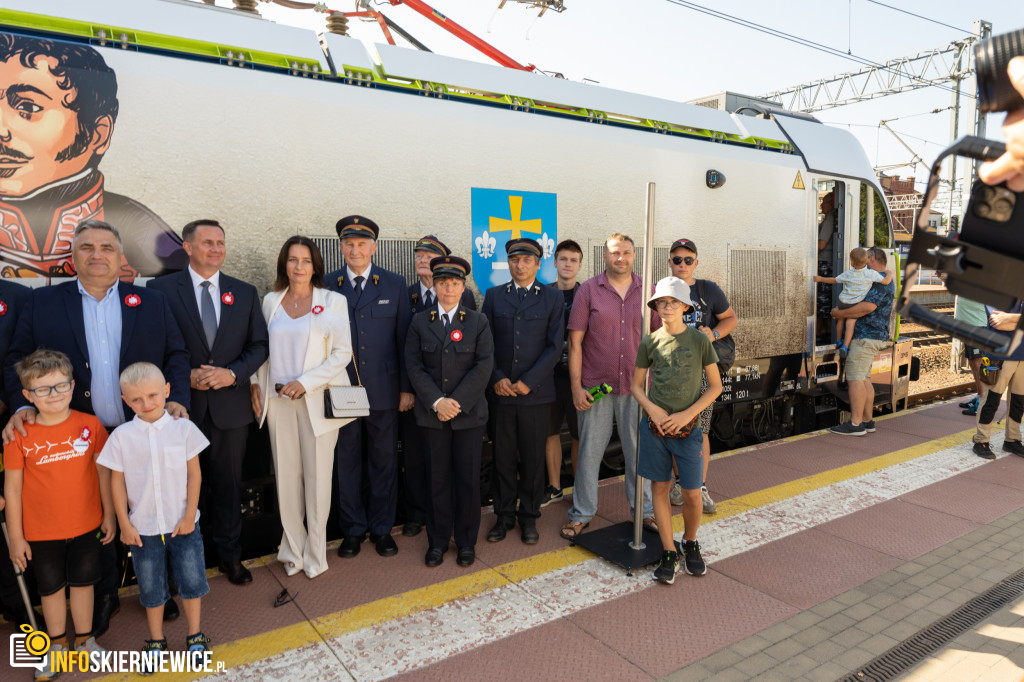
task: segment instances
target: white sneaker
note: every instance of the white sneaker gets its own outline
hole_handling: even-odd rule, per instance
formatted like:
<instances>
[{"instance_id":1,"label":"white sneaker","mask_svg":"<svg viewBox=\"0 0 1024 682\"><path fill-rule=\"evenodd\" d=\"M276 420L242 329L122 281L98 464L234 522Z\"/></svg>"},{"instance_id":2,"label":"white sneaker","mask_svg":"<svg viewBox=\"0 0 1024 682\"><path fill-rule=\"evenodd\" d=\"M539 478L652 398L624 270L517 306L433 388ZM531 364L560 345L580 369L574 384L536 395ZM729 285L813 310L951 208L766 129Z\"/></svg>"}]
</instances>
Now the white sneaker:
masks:
<instances>
[{"instance_id":1,"label":"white sneaker","mask_svg":"<svg viewBox=\"0 0 1024 682\"><path fill-rule=\"evenodd\" d=\"M94 652L101 653L105 653L107 650L98 644L95 637L89 636L83 643L76 645L76 650L80 652L86 652L90 653Z\"/></svg>"},{"instance_id":2,"label":"white sneaker","mask_svg":"<svg viewBox=\"0 0 1024 682\"><path fill-rule=\"evenodd\" d=\"M33 676L33 680L52 680L56 678L60 675L60 671L51 671L51 654L69 651L66 647L58 644L53 644L45 655L43 661L41 669L35 669Z\"/></svg>"},{"instance_id":3,"label":"white sneaker","mask_svg":"<svg viewBox=\"0 0 1024 682\"><path fill-rule=\"evenodd\" d=\"M717 512L717 506L710 496L707 487L702 485L701 490L703 509L703 513L709 514Z\"/></svg>"},{"instance_id":4,"label":"white sneaker","mask_svg":"<svg viewBox=\"0 0 1024 682\"><path fill-rule=\"evenodd\" d=\"M684 499L682 489L677 481L672 487L669 494L670 500L672 506L682 506L684 503Z\"/></svg>"}]
</instances>

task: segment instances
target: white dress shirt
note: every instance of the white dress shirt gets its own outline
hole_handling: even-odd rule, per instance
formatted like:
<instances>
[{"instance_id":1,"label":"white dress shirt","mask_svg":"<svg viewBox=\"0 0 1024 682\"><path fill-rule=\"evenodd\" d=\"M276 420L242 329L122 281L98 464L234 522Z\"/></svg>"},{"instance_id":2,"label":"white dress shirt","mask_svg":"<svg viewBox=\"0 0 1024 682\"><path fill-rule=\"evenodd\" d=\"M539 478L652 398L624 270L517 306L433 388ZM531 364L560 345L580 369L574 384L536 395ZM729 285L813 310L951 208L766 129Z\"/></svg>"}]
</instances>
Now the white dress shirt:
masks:
<instances>
[{"instance_id":1,"label":"white dress shirt","mask_svg":"<svg viewBox=\"0 0 1024 682\"><path fill-rule=\"evenodd\" d=\"M219 284L219 278L220 272L218 271L207 280L202 278L189 264L187 269L191 278L198 308L201 316L202 312L202 300L203 288L200 284L205 281L210 281L209 291L213 301L217 322L219 326L221 311L221 302Z\"/></svg>"},{"instance_id":2,"label":"white dress shirt","mask_svg":"<svg viewBox=\"0 0 1024 682\"><path fill-rule=\"evenodd\" d=\"M130 521L141 536L153 536L172 533L177 524L184 516L187 506L187 462L196 456L208 446L210 442L190 419L174 419L166 411L157 421L150 423L137 417L113 430L96 462L124 474L127 491ZM199 512L197 508L195 519L199 520Z\"/></svg>"},{"instance_id":3,"label":"white dress shirt","mask_svg":"<svg viewBox=\"0 0 1024 682\"><path fill-rule=\"evenodd\" d=\"M446 313L443 307L440 303L437 303L438 314L443 317L441 319L442 324L444 323L443 316L448 315L449 326L453 321L460 304L456 304L451 310ZM435 401L432 406L432 409L436 412L437 405L445 396Z\"/></svg>"}]
</instances>

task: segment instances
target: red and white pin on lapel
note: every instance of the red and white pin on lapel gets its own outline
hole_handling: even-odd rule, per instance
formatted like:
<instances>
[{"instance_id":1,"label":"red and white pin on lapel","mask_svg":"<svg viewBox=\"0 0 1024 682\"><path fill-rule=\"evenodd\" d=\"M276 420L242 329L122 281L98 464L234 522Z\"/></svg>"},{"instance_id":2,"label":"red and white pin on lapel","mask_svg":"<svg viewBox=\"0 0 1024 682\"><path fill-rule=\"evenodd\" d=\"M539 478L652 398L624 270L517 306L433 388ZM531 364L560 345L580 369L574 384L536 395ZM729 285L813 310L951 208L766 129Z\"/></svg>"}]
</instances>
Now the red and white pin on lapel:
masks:
<instances>
[{"instance_id":1,"label":"red and white pin on lapel","mask_svg":"<svg viewBox=\"0 0 1024 682\"><path fill-rule=\"evenodd\" d=\"M8 310L8 306L5 301L0 301L0 316L5 315Z\"/></svg>"},{"instance_id":2,"label":"red and white pin on lapel","mask_svg":"<svg viewBox=\"0 0 1024 682\"><path fill-rule=\"evenodd\" d=\"M126 296L125 299L125 304L129 307L138 307L141 303L141 299L139 295L133 293Z\"/></svg>"},{"instance_id":3,"label":"red and white pin on lapel","mask_svg":"<svg viewBox=\"0 0 1024 682\"><path fill-rule=\"evenodd\" d=\"M222 294L222 303L229 306L233 304L234 300L233 294L230 292L226 292Z\"/></svg>"},{"instance_id":4,"label":"red and white pin on lapel","mask_svg":"<svg viewBox=\"0 0 1024 682\"><path fill-rule=\"evenodd\" d=\"M315 305L317 306L313 306L311 311L313 315L317 315L321 314L324 310L324 307L320 305Z\"/></svg>"},{"instance_id":5,"label":"red and white pin on lapel","mask_svg":"<svg viewBox=\"0 0 1024 682\"><path fill-rule=\"evenodd\" d=\"M451 331L450 337L452 341L457 342L461 341L463 335L461 331L457 329Z\"/></svg>"}]
</instances>

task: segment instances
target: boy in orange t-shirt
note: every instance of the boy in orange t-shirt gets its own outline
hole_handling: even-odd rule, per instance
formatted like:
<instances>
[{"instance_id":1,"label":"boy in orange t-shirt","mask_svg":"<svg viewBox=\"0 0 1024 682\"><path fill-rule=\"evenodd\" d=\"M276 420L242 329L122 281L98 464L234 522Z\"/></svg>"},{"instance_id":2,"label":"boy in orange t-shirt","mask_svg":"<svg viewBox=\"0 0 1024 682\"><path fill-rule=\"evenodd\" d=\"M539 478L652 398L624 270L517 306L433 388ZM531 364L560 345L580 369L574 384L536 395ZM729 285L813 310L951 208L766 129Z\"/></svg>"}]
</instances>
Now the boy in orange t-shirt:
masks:
<instances>
[{"instance_id":1,"label":"boy in orange t-shirt","mask_svg":"<svg viewBox=\"0 0 1024 682\"><path fill-rule=\"evenodd\" d=\"M103 651L90 633L93 614L93 585L100 579L100 545L113 541L116 532L115 515L110 493L110 471L94 463L107 439L107 432L96 417L69 409L73 389L72 366L66 354L41 348L16 364L24 395L39 411L34 424L26 424L27 436L14 433L14 439L4 447L5 484L11 560L24 571L31 562L38 584L52 652L72 650L66 634L65 586L70 586L70 606L76 634L81 642L78 651ZM51 679L56 675L46 660L34 679Z\"/></svg>"}]
</instances>

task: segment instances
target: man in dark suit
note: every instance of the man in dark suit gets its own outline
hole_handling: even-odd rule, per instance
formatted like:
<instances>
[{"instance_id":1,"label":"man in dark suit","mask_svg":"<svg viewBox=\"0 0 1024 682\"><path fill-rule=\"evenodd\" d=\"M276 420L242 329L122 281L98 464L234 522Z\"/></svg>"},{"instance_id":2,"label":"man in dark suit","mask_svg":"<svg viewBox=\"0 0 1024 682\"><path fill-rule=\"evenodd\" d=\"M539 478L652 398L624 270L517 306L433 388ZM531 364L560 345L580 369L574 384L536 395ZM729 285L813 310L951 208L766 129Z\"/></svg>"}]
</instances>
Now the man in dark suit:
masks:
<instances>
[{"instance_id":1,"label":"man in dark suit","mask_svg":"<svg viewBox=\"0 0 1024 682\"><path fill-rule=\"evenodd\" d=\"M399 436L402 443L403 502L406 518L402 533L406 536L415 536L423 529L429 507L430 486L429 473L427 468L429 455L426 435L418 426L414 411L408 411L399 414ZM414 251L416 273L419 280L408 287L412 316L422 311L436 308L437 300L431 263L434 258L452 255L450 249L434 235L427 235L417 241ZM459 304L460 308L476 311L476 302L472 293L464 284Z\"/></svg>"},{"instance_id":2,"label":"man in dark suit","mask_svg":"<svg viewBox=\"0 0 1024 682\"><path fill-rule=\"evenodd\" d=\"M14 364L39 347L61 351L71 358L74 386L70 408L97 416L108 430L134 418L133 411L120 397L119 373L134 362L150 362L161 368L171 387L166 409L175 418L187 418L190 403L188 355L178 328L163 293L117 281L122 262L121 235L108 223L90 220L76 227L72 245L72 259L78 276L77 280L35 290L17 324L12 344L4 364L5 381L14 413L3 433L6 443L15 429L24 433L23 422L34 422L35 410L24 398ZM101 550L101 580L95 587L96 604L92 635L98 637L107 629L110 617L118 610L116 543L110 543ZM177 617L177 608L170 599L165 606L165 617Z\"/></svg>"},{"instance_id":3,"label":"man in dark suit","mask_svg":"<svg viewBox=\"0 0 1024 682\"><path fill-rule=\"evenodd\" d=\"M343 539L338 551L339 556L349 558L357 556L367 531L380 556L393 556L399 551L390 533L395 520L397 497L397 431L398 413L413 409L414 397L406 372L404 346L411 313L408 293L403 277L374 265L372 258L377 248L378 226L370 219L355 215L342 218L336 225L346 266L325 276L329 288L348 298L354 363L348 366L351 384L361 383L366 389L370 408L370 416L357 419L341 428L336 449L336 473L339 491L339 518ZM369 481L368 503L364 505L362 495L364 460Z\"/></svg>"},{"instance_id":4,"label":"man in dark suit","mask_svg":"<svg viewBox=\"0 0 1024 682\"><path fill-rule=\"evenodd\" d=\"M0 364L7 355L17 320L27 303L32 291L25 287L6 279L0 279ZM0 595L0 604L5 619L17 625L29 623L27 610L31 606L24 603L17 583L12 562L7 560L8 548L5 539L0 535ZM0 371L0 420L6 421L8 417L7 408L10 400ZM4 507L2 494L4 481L3 472L0 470L0 510Z\"/></svg>"},{"instance_id":5,"label":"man in dark suit","mask_svg":"<svg viewBox=\"0 0 1024 682\"><path fill-rule=\"evenodd\" d=\"M190 357L191 417L211 443L200 455L203 485L203 506L209 516L210 533L219 558L220 569L234 585L243 585L252 582L251 572L242 565L240 539L242 524L240 505L241 474L249 426L254 420L249 393L249 379L268 357L268 333L256 287L220 272L226 253L225 232L218 222L211 220L189 222L182 230L185 250L189 257L189 266L186 270L150 281L148 287L164 293L180 329Z\"/></svg>"},{"instance_id":6,"label":"man in dark suit","mask_svg":"<svg viewBox=\"0 0 1024 682\"><path fill-rule=\"evenodd\" d=\"M440 256L431 260L434 282L437 286L438 302L433 307L414 316L410 327L405 349L411 382L416 390L415 416L429 445L429 488L427 524L428 546L425 563L432 567L440 565L453 533L458 550L457 563L461 566L471 566L475 560L475 545L480 525L480 465L482 441L487 419L487 403L484 398L493 363L493 341L485 316L461 305L460 299L470 267L464 259L452 256Z\"/></svg>"},{"instance_id":7,"label":"man in dark suit","mask_svg":"<svg viewBox=\"0 0 1024 682\"><path fill-rule=\"evenodd\" d=\"M545 446L551 404L555 400L554 369L562 355L564 299L558 291L537 281L543 250L535 239L509 239L506 248L512 281L486 291L483 307L495 340L495 360L491 378L492 417L494 421L494 461L496 480L494 507L497 521L486 537L491 542L500 542L515 524L517 495L519 500L518 515L523 543L535 545L539 540L536 524L544 498L546 474Z\"/></svg>"}]
</instances>

